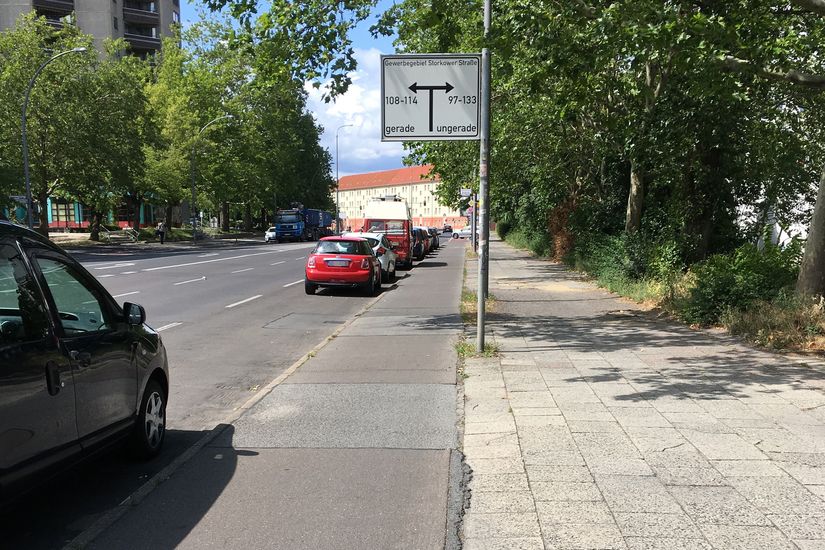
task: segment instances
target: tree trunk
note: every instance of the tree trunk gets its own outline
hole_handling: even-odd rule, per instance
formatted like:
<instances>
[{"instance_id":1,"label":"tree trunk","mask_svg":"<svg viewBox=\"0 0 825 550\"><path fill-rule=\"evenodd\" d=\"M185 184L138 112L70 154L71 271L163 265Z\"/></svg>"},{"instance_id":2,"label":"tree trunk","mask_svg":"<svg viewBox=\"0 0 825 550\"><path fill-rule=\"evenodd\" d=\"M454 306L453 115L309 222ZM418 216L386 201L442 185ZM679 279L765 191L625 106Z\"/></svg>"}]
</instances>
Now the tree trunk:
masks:
<instances>
[{"instance_id":1,"label":"tree trunk","mask_svg":"<svg viewBox=\"0 0 825 550\"><path fill-rule=\"evenodd\" d=\"M244 207L244 231L249 232L252 230L252 216L251 205L247 202Z\"/></svg>"},{"instance_id":2,"label":"tree trunk","mask_svg":"<svg viewBox=\"0 0 825 550\"><path fill-rule=\"evenodd\" d=\"M48 226L48 213L47 209L48 201L48 196L44 190L38 194L37 199L40 207L39 210L39 224L38 231L44 236L48 238L49 227Z\"/></svg>"},{"instance_id":3,"label":"tree trunk","mask_svg":"<svg viewBox=\"0 0 825 550\"><path fill-rule=\"evenodd\" d=\"M168 203L164 209L164 222L167 228L171 229L173 226L173 207L171 203Z\"/></svg>"},{"instance_id":4,"label":"tree trunk","mask_svg":"<svg viewBox=\"0 0 825 550\"><path fill-rule=\"evenodd\" d=\"M227 232L230 230L229 209L229 203L226 201L222 201L220 210L221 216L221 230Z\"/></svg>"},{"instance_id":5,"label":"tree trunk","mask_svg":"<svg viewBox=\"0 0 825 550\"><path fill-rule=\"evenodd\" d=\"M796 287L798 294L812 296L825 294L825 168L823 168L817 197L812 218L810 223L802 261Z\"/></svg>"},{"instance_id":6,"label":"tree trunk","mask_svg":"<svg viewBox=\"0 0 825 550\"><path fill-rule=\"evenodd\" d=\"M100 239L100 213L94 209L92 212L92 217L90 225L90 240L98 242Z\"/></svg>"},{"instance_id":7,"label":"tree trunk","mask_svg":"<svg viewBox=\"0 0 825 550\"><path fill-rule=\"evenodd\" d=\"M140 231L140 209L142 201L140 195L135 195L133 199L133 212L134 216L133 220L132 227L135 231Z\"/></svg>"},{"instance_id":8,"label":"tree trunk","mask_svg":"<svg viewBox=\"0 0 825 550\"><path fill-rule=\"evenodd\" d=\"M644 196L644 175L641 167L637 160L631 160L630 185L630 190L627 207L625 231L628 234L634 233L640 229Z\"/></svg>"}]
</instances>

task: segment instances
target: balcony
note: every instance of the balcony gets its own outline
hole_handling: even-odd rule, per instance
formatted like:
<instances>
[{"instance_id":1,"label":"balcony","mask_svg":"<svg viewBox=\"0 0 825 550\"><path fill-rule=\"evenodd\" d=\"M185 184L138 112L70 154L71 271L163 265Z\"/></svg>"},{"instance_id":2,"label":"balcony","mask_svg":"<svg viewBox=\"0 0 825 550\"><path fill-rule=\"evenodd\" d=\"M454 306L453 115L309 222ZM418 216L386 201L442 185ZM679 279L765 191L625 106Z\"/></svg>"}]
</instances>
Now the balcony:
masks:
<instances>
[{"instance_id":1,"label":"balcony","mask_svg":"<svg viewBox=\"0 0 825 550\"><path fill-rule=\"evenodd\" d=\"M33 0L33 6L39 13L40 11L57 14L61 16L69 15L74 9L74 4L73 0Z\"/></svg>"},{"instance_id":2,"label":"balcony","mask_svg":"<svg viewBox=\"0 0 825 550\"><path fill-rule=\"evenodd\" d=\"M124 33L124 37L130 45L132 50L136 53L151 51L156 51L161 49L161 42L160 38L139 34L132 34L128 32Z\"/></svg>"},{"instance_id":3,"label":"balcony","mask_svg":"<svg viewBox=\"0 0 825 550\"><path fill-rule=\"evenodd\" d=\"M128 22L140 24L156 25L159 24L159 16L155 3L148 3L126 2L123 8L123 18L124 22Z\"/></svg>"}]
</instances>

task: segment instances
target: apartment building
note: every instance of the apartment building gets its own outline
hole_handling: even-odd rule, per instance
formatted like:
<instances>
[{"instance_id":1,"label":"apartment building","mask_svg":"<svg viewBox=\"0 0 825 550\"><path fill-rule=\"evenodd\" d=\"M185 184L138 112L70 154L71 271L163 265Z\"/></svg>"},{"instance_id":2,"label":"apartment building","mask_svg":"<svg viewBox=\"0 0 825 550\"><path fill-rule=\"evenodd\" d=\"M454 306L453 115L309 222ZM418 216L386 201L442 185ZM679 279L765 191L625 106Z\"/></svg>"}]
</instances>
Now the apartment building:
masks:
<instances>
[{"instance_id":1,"label":"apartment building","mask_svg":"<svg viewBox=\"0 0 825 550\"><path fill-rule=\"evenodd\" d=\"M73 14L78 27L85 32L94 36L97 48L102 49L105 38L124 38L129 44L132 52L136 55L143 57L154 54L161 48L161 38L172 34L172 26L180 23L180 0L0 0L0 31L12 27L20 16L33 10L57 27L64 24L65 18Z\"/></svg>"},{"instance_id":2,"label":"apartment building","mask_svg":"<svg viewBox=\"0 0 825 550\"><path fill-rule=\"evenodd\" d=\"M442 227L445 223L457 228L465 226L468 220L460 212L439 204L434 192L441 181L437 175L429 175L432 165L424 165L341 177L337 195L340 202L339 208L344 227L350 227L355 231L363 225L365 204L372 198L394 195L402 197L410 209L414 225Z\"/></svg>"}]
</instances>

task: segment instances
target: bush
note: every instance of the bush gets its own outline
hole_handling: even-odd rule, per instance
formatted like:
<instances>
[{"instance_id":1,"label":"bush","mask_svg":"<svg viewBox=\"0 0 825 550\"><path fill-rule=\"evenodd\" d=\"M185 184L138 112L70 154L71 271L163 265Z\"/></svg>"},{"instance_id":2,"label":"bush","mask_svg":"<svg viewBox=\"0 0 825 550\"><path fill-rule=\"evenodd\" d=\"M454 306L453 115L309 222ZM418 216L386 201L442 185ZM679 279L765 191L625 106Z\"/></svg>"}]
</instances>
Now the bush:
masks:
<instances>
[{"instance_id":1,"label":"bush","mask_svg":"<svg viewBox=\"0 0 825 550\"><path fill-rule=\"evenodd\" d=\"M685 294L675 305L679 314L686 322L703 325L717 324L724 313L729 310L740 311L758 301L770 301L777 297L781 290L793 284L798 272L800 250L798 244L784 249L771 245L760 251L753 245L747 244L740 247L730 254L716 255L692 267Z\"/></svg>"},{"instance_id":2,"label":"bush","mask_svg":"<svg viewBox=\"0 0 825 550\"><path fill-rule=\"evenodd\" d=\"M545 232L539 231L533 231L517 228L507 233L506 241L516 248L529 250L537 256L542 257L552 256L553 248L550 237Z\"/></svg>"},{"instance_id":3,"label":"bush","mask_svg":"<svg viewBox=\"0 0 825 550\"><path fill-rule=\"evenodd\" d=\"M792 292L781 291L773 301L755 301L746 311L729 310L721 316L721 320L731 333L743 336L759 345L776 349L789 348L806 348L815 346L825 332L825 304L822 299L805 298L797 296Z\"/></svg>"},{"instance_id":4,"label":"bush","mask_svg":"<svg viewBox=\"0 0 825 550\"><path fill-rule=\"evenodd\" d=\"M496 225L496 230L499 237L503 240L505 240L507 236L513 228L512 223L508 221L499 221Z\"/></svg>"}]
</instances>

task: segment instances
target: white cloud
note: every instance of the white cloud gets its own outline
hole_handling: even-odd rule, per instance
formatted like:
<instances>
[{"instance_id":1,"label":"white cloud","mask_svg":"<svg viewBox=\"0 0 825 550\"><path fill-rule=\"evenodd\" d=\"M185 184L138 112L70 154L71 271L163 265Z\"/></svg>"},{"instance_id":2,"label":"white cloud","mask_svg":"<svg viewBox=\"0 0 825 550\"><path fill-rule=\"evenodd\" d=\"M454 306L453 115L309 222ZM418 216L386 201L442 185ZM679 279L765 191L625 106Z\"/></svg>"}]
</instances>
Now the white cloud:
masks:
<instances>
[{"instance_id":1,"label":"white cloud","mask_svg":"<svg viewBox=\"0 0 825 550\"><path fill-rule=\"evenodd\" d=\"M338 149L340 165L340 175L376 171L401 167L404 153L401 143L386 143L380 141L381 132L380 123L381 117L380 106L380 56L382 52L376 48L362 49L355 48L355 54L358 64L358 69L350 75L352 82L346 94L339 97L334 102L324 103L322 99L322 91L307 84L305 88L309 94L308 107L325 130L320 143L329 150L335 163L335 133L340 126L351 124L351 127L341 128L339 132Z\"/></svg>"}]
</instances>

